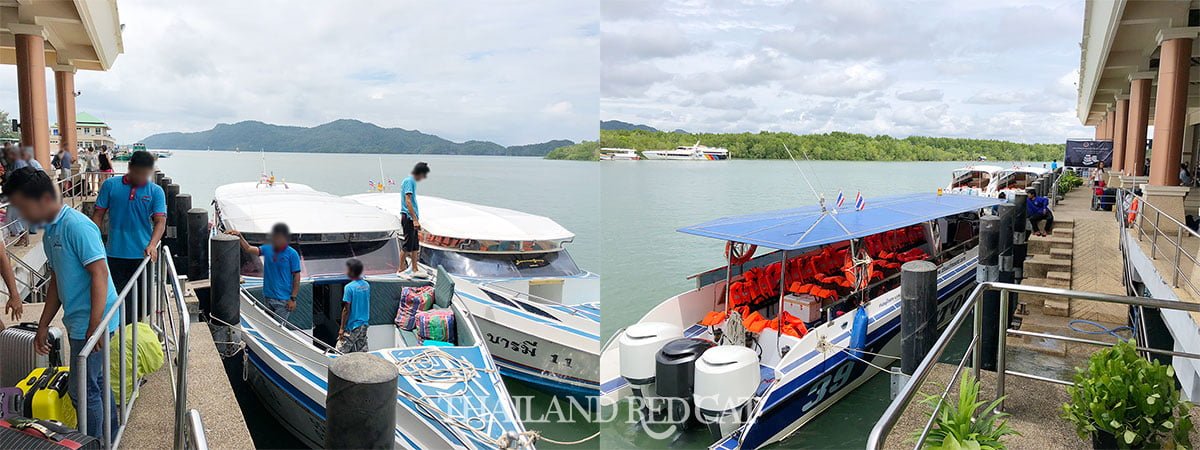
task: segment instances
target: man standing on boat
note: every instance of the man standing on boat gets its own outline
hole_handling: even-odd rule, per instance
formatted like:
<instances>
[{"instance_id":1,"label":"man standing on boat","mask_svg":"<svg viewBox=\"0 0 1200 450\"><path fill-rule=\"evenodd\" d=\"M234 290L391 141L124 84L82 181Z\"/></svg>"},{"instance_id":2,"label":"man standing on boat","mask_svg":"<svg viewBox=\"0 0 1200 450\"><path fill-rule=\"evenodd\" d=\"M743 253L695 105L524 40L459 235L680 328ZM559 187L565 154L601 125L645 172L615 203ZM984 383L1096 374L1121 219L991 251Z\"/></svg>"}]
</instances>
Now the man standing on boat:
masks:
<instances>
[{"instance_id":1,"label":"man standing on boat","mask_svg":"<svg viewBox=\"0 0 1200 450\"><path fill-rule=\"evenodd\" d=\"M370 285L361 277L364 269L362 262L354 258L346 260L346 275L351 281L345 285L342 301L344 305L341 316L341 327L338 334L339 345L338 350L343 353L364 352L368 350L368 343L367 330L369 323L370 299Z\"/></svg>"},{"instance_id":2,"label":"man standing on boat","mask_svg":"<svg viewBox=\"0 0 1200 450\"><path fill-rule=\"evenodd\" d=\"M251 246L238 230L231 230L226 233L240 238L242 251L263 259L263 292L267 305L281 320L286 321L296 306L296 302L299 292L302 267L300 254L289 246L290 230L285 223L276 223L272 228L268 244L257 247Z\"/></svg>"},{"instance_id":3,"label":"man standing on boat","mask_svg":"<svg viewBox=\"0 0 1200 450\"><path fill-rule=\"evenodd\" d=\"M419 208L417 199L416 188L417 183L425 179L430 171L428 164L424 162L418 162L412 170L411 175L405 178L401 184L402 202L401 206L403 237L401 260L398 272L402 274L411 267L411 276L421 276L420 269L418 262L419 256L419 240L418 236L420 228L419 215Z\"/></svg>"},{"instance_id":4,"label":"man standing on boat","mask_svg":"<svg viewBox=\"0 0 1200 450\"><path fill-rule=\"evenodd\" d=\"M51 270L45 302L34 341L34 350L44 355L50 352L47 332L55 315L62 309L73 362L91 336L98 330L108 330L97 341L93 350L86 359L85 368L71 365L68 390L77 410L83 406L87 410L87 433L95 438L103 435L102 429L104 408L101 387L102 366L109 336L117 329L119 319L103 325L102 318L117 302L117 292L110 277L99 228L83 214L73 208L64 206L49 175L42 170L26 167L10 173L3 186L3 192L31 224L45 224L45 234L42 243ZM77 381L86 378L86 397L82 405ZM118 423L114 416L111 423L114 434ZM116 413L117 409L113 406L109 411Z\"/></svg>"},{"instance_id":5,"label":"man standing on boat","mask_svg":"<svg viewBox=\"0 0 1200 450\"><path fill-rule=\"evenodd\" d=\"M146 151L137 151L130 157L126 176L110 178L102 184L96 199L92 220L98 227L103 225L107 213L109 219L107 248L108 262L114 284L123 290L131 279L145 257L157 260L157 248L165 231L166 211L165 193L161 187L149 181L154 171L155 157ZM133 318L133 308L126 308L126 316ZM143 317L148 311L142 311Z\"/></svg>"}]
</instances>

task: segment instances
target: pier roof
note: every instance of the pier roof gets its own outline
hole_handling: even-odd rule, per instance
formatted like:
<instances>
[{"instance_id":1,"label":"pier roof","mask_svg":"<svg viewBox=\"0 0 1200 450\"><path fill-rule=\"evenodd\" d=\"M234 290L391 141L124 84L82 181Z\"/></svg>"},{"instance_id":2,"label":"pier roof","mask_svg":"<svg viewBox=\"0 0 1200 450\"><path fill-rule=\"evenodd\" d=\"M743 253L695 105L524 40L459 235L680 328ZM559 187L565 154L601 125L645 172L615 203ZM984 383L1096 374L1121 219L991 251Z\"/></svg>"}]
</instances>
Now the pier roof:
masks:
<instances>
[{"instance_id":1,"label":"pier roof","mask_svg":"<svg viewBox=\"0 0 1200 450\"><path fill-rule=\"evenodd\" d=\"M15 34L40 34L46 39L45 56L48 65L68 65L84 70L107 70L111 68L118 55L123 53L122 26L120 22L116 0L64 0L56 1L0 0L0 64L17 64Z\"/></svg>"},{"instance_id":2,"label":"pier roof","mask_svg":"<svg viewBox=\"0 0 1200 450\"><path fill-rule=\"evenodd\" d=\"M869 199L864 210L857 211L850 207L835 212L831 209L827 211L817 205L722 218L677 230L684 233L723 240L739 242L782 250L798 250L867 236L951 215L977 210L1004 203L1004 200L987 197L964 195L939 195L935 193L922 193Z\"/></svg>"}]
</instances>

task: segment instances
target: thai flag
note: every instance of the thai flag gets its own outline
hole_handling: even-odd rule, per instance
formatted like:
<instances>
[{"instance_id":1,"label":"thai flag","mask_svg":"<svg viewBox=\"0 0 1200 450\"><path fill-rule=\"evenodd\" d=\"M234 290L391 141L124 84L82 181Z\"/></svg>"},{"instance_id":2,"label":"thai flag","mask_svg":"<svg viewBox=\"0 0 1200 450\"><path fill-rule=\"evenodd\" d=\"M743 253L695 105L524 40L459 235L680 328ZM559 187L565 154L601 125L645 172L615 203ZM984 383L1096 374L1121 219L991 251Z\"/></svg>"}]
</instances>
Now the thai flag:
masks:
<instances>
[{"instance_id":1,"label":"thai flag","mask_svg":"<svg viewBox=\"0 0 1200 450\"><path fill-rule=\"evenodd\" d=\"M839 191L839 192L836 198L835 205L836 208L840 208L844 205L845 199L845 198L842 191Z\"/></svg>"},{"instance_id":2,"label":"thai flag","mask_svg":"<svg viewBox=\"0 0 1200 450\"><path fill-rule=\"evenodd\" d=\"M865 200L859 191L856 196L855 207L856 210L860 211L864 209L866 205Z\"/></svg>"}]
</instances>

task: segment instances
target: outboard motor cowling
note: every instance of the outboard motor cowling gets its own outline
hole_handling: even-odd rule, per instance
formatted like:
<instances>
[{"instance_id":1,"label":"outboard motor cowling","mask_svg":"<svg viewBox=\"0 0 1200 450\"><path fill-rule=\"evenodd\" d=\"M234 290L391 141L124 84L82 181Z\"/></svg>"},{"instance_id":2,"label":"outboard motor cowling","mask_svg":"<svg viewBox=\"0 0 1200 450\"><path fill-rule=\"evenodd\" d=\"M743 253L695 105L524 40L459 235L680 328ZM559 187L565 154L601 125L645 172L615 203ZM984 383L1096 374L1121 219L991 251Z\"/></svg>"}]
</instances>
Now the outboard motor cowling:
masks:
<instances>
[{"instance_id":1,"label":"outboard motor cowling","mask_svg":"<svg viewBox=\"0 0 1200 450\"><path fill-rule=\"evenodd\" d=\"M706 424L714 438L718 440L738 429L747 419L750 412L751 402L761 382L758 354L752 349L740 346L722 345L707 349L696 364L694 402L702 423Z\"/></svg>"},{"instance_id":2,"label":"outboard motor cowling","mask_svg":"<svg viewBox=\"0 0 1200 450\"><path fill-rule=\"evenodd\" d=\"M649 401L655 396L656 356L660 349L669 342L683 337L683 329L676 325L658 322L645 322L628 326L618 341L619 349L620 374L631 386L634 396L642 399L643 403L652 411L659 409L655 402Z\"/></svg>"},{"instance_id":3,"label":"outboard motor cowling","mask_svg":"<svg viewBox=\"0 0 1200 450\"><path fill-rule=\"evenodd\" d=\"M677 423L686 421L694 408L692 401L696 363L704 352L715 345L712 341L698 338L680 338L672 341L663 346L656 356L656 392L658 397L670 405L668 420Z\"/></svg>"}]
</instances>

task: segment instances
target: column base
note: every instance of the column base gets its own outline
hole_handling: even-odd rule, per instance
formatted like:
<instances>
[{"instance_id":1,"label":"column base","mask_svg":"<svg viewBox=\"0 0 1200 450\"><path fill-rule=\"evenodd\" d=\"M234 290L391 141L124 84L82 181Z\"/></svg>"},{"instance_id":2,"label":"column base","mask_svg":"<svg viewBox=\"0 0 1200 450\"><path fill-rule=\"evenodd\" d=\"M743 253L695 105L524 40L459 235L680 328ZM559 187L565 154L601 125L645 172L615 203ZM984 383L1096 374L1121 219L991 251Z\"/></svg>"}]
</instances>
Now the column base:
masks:
<instances>
[{"instance_id":1,"label":"column base","mask_svg":"<svg viewBox=\"0 0 1200 450\"><path fill-rule=\"evenodd\" d=\"M1133 189L1143 185L1149 182L1149 176L1142 176L1120 175L1118 180L1120 180L1118 186L1124 189Z\"/></svg>"},{"instance_id":2,"label":"column base","mask_svg":"<svg viewBox=\"0 0 1200 450\"><path fill-rule=\"evenodd\" d=\"M1146 233L1153 233L1156 219L1158 229L1169 236L1174 235L1178 230L1177 225L1165 216L1172 218L1182 224L1186 224L1185 216L1184 199L1191 189L1186 186L1160 186L1144 184L1141 187L1145 201L1155 208L1142 208L1142 221L1141 225Z\"/></svg>"}]
</instances>

